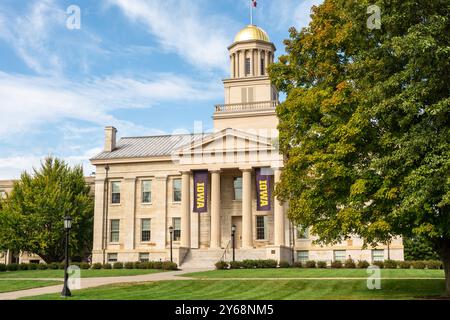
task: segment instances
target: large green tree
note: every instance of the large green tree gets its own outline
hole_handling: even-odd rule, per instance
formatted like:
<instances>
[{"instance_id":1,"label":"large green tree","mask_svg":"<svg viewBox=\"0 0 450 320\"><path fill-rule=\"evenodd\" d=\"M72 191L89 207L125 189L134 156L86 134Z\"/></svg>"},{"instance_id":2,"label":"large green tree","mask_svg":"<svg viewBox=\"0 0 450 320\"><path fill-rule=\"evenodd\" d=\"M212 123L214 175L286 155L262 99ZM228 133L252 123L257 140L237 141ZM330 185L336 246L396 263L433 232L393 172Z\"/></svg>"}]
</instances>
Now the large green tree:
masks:
<instances>
[{"instance_id":1,"label":"large green tree","mask_svg":"<svg viewBox=\"0 0 450 320\"><path fill-rule=\"evenodd\" d=\"M6 248L16 251L27 251L37 254L47 262L63 261L64 257L64 239L63 217L72 216L72 226L70 244L72 256L84 256L92 245L93 211L93 199L90 194L90 190L85 181L82 166L71 168L63 161L49 156L42 164L39 170L34 169L34 174L23 173L20 180L16 181L12 191L4 202L2 201L0 209L0 248Z\"/></svg>"},{"instance_id":2,"label":"large green tree","mask_svg":"<svg viewBox=\"0 0 450 320\"><path fill-rule=\"evenodd\" d=\"M290 39L285 41L286 53L270 69L271 79L278 88L287 93L287 100L276 109L280 120L280 148L286 160L281 182L277 187L277 194L289 203L289 217L296 223L311 227L321 243L330 244L339 242L351 235L360 235L367 245L389 241L393 236L422 237L429 241L440 255L445 267L447 293L450 294L450 48L450 2L446 0L353 0L325 0L323 4L314 8L311 23L299 32L295 28L290 29ZM381 10L381 29L367 28L369 5L377 5Z\"/></svg>"}]
</instances>

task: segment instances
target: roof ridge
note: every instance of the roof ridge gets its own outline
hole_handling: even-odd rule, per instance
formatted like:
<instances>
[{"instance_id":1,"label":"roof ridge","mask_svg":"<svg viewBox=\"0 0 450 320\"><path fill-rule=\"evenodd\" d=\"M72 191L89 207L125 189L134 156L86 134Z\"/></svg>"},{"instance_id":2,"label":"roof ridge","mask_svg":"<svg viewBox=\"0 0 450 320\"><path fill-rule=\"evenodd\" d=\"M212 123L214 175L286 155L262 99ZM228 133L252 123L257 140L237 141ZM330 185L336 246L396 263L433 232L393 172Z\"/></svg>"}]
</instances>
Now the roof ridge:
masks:
<instances>
[{"instance_id":1,"label":"roof ridge","mask_svg":"<svg viewBox=\"0 0 450 320\"><path fill-rule=\"evenodd\" d=\"M209 135L213 133L208 133L204 132L206 133L199 133L181 134L166 134L160 135L146 136L142 136L124 137L119 138L121 139L130 139L149 138L163 137L178 136L186 136L205 135Z\"/></svg>"}]
</instances>

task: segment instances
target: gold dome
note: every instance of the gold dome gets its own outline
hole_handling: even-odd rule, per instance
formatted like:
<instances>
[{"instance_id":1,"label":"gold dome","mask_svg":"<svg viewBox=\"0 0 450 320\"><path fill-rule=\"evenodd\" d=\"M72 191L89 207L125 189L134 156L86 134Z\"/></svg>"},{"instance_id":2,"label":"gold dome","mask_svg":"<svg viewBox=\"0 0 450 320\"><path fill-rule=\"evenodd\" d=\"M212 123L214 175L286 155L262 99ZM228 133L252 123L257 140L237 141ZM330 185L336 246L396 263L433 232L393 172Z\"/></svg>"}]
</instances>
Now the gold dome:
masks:
<instances>
[{"instance_id":1,"label":"gold dome","mask_svg":"<svg viewBox=\"0 0 450 320\"><path fill-rule=\"evenodd\" d=\"M267 42L271 42L270 41L268 34L262 29L254 25L248 25L248 26L241 30L236 36L234 42L238 42L255 40L259 40Z\"/></svg>"}]
</instances>

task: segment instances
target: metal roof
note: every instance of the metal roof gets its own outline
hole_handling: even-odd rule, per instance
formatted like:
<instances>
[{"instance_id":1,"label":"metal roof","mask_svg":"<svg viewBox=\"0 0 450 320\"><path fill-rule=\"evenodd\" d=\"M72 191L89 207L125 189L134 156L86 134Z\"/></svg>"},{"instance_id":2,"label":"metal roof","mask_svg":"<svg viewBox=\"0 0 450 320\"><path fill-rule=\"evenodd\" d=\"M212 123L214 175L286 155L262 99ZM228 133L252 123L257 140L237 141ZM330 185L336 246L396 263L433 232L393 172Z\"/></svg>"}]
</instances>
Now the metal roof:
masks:
<instances>
[{"instance_id":1,"label":"metal roof","mask_svg":"<svg viewBox=\"0 0 450 320\"><path fill-rule=\"evenodd\" d=\"M140 158L147 157L170 156L176 150L185 145L203 139L211 134L203 134L170 135L159 136L137 137L124 137L120 139L116 147L116 149L111 152L102 152L91 159L92 160L120 159L127 158Z\"/></svg>"}]
</instances>

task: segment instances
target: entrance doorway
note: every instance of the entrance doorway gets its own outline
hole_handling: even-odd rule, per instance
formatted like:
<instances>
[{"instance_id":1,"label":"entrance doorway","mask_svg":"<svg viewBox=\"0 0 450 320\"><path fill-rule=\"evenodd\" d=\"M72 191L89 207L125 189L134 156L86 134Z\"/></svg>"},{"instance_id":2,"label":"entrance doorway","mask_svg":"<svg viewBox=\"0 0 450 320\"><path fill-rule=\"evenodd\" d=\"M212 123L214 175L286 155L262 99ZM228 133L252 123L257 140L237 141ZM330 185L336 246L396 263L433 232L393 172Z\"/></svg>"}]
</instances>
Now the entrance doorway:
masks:
<instances>
[{"instance_id":1,"label":"entrance doorway","mask_svg":"<svg viewBox=\"0 0 450 320\"><path fill-rule=\"evenodd\" d=\"M236 248L241 248L242 246L242 217L240 216L233 216L232 219L232 225L235 225L236 227L235 238L235 242Z\"/></svg>"}]
</instances>

